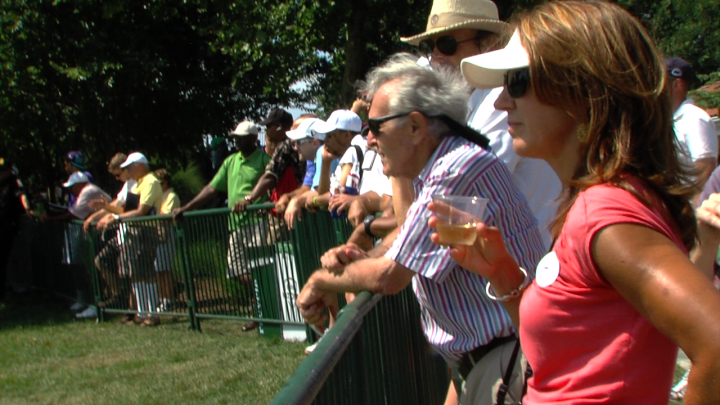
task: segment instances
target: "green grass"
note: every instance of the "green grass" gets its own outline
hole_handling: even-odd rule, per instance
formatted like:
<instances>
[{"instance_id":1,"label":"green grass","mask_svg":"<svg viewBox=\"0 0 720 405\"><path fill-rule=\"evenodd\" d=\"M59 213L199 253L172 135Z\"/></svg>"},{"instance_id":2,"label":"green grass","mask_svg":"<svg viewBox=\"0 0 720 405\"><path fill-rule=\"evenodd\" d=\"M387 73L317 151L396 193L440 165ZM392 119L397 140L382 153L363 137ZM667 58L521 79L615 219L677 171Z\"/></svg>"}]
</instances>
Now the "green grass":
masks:
<instances>
[{"instance_id":1,"label":"green grass","mask_svg":"<svg viewBox=\"0 0 720 405\"><path fill-rule=\"evenodd\" d=\"M67 311L68 303L48 295L34 294L10 297L5 304L0 304L0 404L263 404L269 402L305 357L303 353L305 344L261 337L256 332L242 333L240 322L205 319L202 323L203 333L189 331L187 318L163 317L163 324L153 328L123 325L116 316L101 325L91 321L78 321Z\"/></svg>"}]
</instances>

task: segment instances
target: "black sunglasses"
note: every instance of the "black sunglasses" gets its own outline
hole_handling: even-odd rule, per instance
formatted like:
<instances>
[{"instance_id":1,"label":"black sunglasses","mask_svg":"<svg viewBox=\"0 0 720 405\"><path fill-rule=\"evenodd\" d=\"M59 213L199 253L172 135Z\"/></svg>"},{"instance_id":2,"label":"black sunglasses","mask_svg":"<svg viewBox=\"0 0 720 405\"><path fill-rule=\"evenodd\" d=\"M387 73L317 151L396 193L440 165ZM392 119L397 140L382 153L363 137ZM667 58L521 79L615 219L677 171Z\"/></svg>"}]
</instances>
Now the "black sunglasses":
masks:
<instances>
[{"instance_id":1,"label":"black sunglasses","mask_svg":"<svg viewBox=\"0 0 720 405\"><path fill-rule=\"evenodd\" d=\"M419 43L419 49L424 55L431 55L436 46L440 52L445 55L450 56L454 55L457 51L458 44L470 41L476 40L477 37L470 38L462 41L457 41L453 36L443 36L434 41L431 39L425 39Z\"/></svg>"},{"instance_id":2,"label":"black sunglasses","mask_svg":"<svg viewBox=\"0 0 720 405\"><path fill-rule=\"evenodd\" d=\"M518 98L523 96L527 91L528 86L530 82L530 73L528 68L522 68L524 69L513 70L506 73L504 79L504 85L507 90L509 95L513 98Z\"/></svg>"},{"instance_id":3,"label":"black sunglasses","mask_svg":"<svg viewBox=\"0 0 720 405\"><path fill-rule=\"evenodd\" d=\"M397 114L376 118L369 118L367 122L369 130L370 130L376 138L379 133L380 126L384 123L393 119L402 117L411 113L407 112L405 113Z\"/></svg>"}]
</instances>

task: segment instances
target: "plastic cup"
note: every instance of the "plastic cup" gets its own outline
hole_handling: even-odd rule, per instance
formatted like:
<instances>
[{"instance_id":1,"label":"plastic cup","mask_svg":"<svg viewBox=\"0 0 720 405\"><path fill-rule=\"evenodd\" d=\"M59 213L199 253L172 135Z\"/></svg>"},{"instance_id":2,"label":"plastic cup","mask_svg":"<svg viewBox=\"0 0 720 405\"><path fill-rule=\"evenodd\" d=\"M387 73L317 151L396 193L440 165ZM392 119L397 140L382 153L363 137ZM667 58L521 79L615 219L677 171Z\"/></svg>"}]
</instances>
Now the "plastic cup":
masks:
<instances>
[{"instance_id":1,"label":"plastic cup","mask_svg":"<svg viewBox=\"0 0 720 405\"><path fill-rule=\"evenodd\" d=\"M444 244L457 244L472 245L475 241L477 235L476 228L476 224L482 220L489 199L472 196L444 195L436 194L432 196L435 207L435 216L437 219L437 226L436 230L439 236L440 242Z\"/></svg>"}]
</instances>

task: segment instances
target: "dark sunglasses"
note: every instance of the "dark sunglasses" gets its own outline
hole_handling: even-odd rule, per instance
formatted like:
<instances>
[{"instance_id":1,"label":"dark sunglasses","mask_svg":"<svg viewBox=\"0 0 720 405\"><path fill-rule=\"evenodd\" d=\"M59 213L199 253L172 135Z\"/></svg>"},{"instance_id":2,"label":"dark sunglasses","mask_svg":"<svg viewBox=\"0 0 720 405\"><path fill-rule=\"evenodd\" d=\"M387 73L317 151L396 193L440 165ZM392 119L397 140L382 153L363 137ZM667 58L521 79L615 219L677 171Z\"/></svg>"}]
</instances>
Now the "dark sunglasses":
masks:
<instances>
[{"instance_id":1,"label":"dark sunglasses","mask_svg":"<svg viewBox=\"0 0 720 405\"><path fill-rule=\"evenodd\" d=\"M507 90L509 95L513 98L518 98L523 96L527 91L528 86L530 82L530 73L528 68L522 68L524 69L513 70L506 73L504 79L504 85Z\"/></svg>"},{"instance_id":2,"label":"dark sunglasses","mask_svg":"<svg viewBox=\"0 0 720 405\"><path fill-rule=\"evenodd\" d=\"M477 37L470 38L462 41L457 41L453 36L443 36L434 41L431 39L425 39L419 43L419 49L424 55L431 55L436 46L440 52L445 55L450 56L454 55L457 50L458 44L470 41L476 40Z\"/></svg>"},{"instance_id":3,"label":"dark sunglasses","mask_svg":"<svg viewBox=\"0 0 720 405\"><path fill-rule=\"evenodd\" d=\"M367 122L369 130L370 130L376 138L379 133L380 126L384 123L393 119L402 117L407 116L410 112L405 113L397 114L376 118L369 118Z\"/></svg>"}]
</instances>

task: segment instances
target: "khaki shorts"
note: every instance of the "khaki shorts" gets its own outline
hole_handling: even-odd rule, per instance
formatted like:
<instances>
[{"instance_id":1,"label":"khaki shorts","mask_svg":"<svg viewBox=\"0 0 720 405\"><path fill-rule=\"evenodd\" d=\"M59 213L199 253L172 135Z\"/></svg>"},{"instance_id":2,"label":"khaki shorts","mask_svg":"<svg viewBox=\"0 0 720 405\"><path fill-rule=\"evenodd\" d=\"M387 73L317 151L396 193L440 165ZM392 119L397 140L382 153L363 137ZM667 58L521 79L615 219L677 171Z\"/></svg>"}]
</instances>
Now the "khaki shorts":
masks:
<instances>
[{"instance_id":1,"label":"khaki shorts","mask_svg":"<svg viewBox=\"0 0 720 405\"><path fill-rule=\"evenodd\" d=\"M227 278L236 278L243 275L249 274L254 267L264 265L266 261L262 258L258 258L247 254L248 247L267 247L267 241L268 233L266 225L262 223L251 224L230 232L227 255Z\"/></svg>"}]
</instances>

